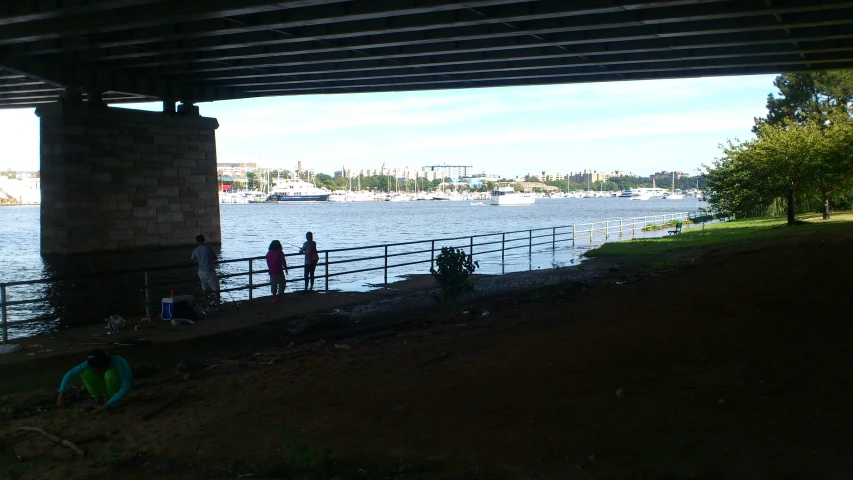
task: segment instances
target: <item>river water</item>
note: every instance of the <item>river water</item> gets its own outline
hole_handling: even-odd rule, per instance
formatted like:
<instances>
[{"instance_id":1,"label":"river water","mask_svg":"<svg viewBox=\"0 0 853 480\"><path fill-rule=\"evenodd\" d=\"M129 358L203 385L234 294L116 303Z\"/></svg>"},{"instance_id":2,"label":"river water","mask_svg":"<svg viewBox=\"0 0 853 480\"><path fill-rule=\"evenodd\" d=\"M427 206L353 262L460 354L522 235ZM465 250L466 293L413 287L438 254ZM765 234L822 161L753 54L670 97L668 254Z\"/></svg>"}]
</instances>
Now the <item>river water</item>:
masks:
<instances>
[{"instance_id":1,"label":"river water","mask_svg":"<svg viewBox=\"0 0 853 480\"><path fill-rule=\"evenodd\" d=\"M540 199L535 205L523 207L476 206L466 201L431 201L300 204L221 204L222 246L217 249L221 260L264 256L271 239L281 240L287 254L303 243L305 232L312 231L321 251L365 246L534 229L679 212L693 212L708 205L689 197L682 200L662 200L634 201L618 198L577 199ZM147 302L155 308L172 287L182 291L195 288L193 268L154 270L158 267L187 264L195 239L187 239L187 247L158 252L82 255L67 257L41 257L39 250L39 207L35 206L0 207L0 282L89 275L96 278L8 288L9 301L45 296L48 300L37 304L10 307L10 322L41 316L40 322L13 329L11 336L67 325L100 322L107 314L120 313L128 319L144 313L143 273L103 277L106 273L133 269L150 269L151 300ZM507 253L502 263L500 253L477 255L477 251L492 250L501 246L475 247L481 273L499 273L534 268L547 268L576 260L591 245L584 243L573 246L568 241L553 251L551 245L534 248L534 254L529 256L526 246ZM330 289L364 290L371 284L384 282L383 271L374 271L330 278ZM381 266L384 260L335 265L336 261L384 254L380 248L353 252L334 252L330 254L331 272ZM400 279L407 274L428 272L429 263L390 269L389 281ZM248 261L222 264L219 272L224 274L248 271ZM429 253L393 258L389 264L428 260ZM263 261L254 261L255 284L266 280ZM390 248L390 254L431 248L426 244ZM223 289L247 284L247 276L224 280ZM317 288L323 289L323 267L317 267ZM244 299L246 292L228 294L225 299ZM527 244L528 233L516 235L520 239L515 245ZM299 256L287 257L291 265L301 265ZM445 243L467 247L469 240ZM259 289L255 295L266 294L266 289ZM493 237L487 241L499 241L501 237Z\"/></svg>"}]
</instances>

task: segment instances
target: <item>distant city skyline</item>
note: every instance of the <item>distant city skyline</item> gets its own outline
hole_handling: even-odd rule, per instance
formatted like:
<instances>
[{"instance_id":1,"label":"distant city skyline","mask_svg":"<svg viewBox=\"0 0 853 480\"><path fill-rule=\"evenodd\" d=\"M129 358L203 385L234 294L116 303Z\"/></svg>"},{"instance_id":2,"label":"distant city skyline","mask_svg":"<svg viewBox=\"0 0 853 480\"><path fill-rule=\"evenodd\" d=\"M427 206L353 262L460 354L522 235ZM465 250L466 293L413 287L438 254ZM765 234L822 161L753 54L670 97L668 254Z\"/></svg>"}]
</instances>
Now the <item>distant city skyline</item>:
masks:
<instances>
[{"instance_id":1,"label":"distant city skyline","mask_svg":"<svg viewBox=\"0 0 853 480\"><path fill-rule=\"evenodd\" d=\"M567 173L591 169L603 172L626 170L648 175L660 170L694 172L720 155L718 145L729 139L746 139L752 137L753 118L766 115L766 94L775 92L770 75L759 76L706 78L529 87L515 87L415 92L263 98L199 104L202 115L219 118L220 127L216 134L219 163L255 163L265 167L295 169L297 161L317 172L331 173L342 168L367 168L384 163L397 166L472 165L474 171L496 172L508 177L523 176L532 170ZM39 122L32 109L0 111L0 169L39 170ZM129 109L160 110L160 104L127 105Z\"/></svg>"}]
</instances>

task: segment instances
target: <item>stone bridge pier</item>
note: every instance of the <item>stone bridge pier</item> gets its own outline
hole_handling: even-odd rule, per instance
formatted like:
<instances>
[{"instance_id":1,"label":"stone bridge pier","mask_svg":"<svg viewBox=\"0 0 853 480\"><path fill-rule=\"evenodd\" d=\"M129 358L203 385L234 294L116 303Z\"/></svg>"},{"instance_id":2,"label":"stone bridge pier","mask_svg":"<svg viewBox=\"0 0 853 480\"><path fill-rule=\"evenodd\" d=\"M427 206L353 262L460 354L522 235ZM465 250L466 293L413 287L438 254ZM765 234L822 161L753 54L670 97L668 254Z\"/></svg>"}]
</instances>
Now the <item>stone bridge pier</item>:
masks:
<instances>
[{"instance_id":1,"label":"stone bridge pier","mask_svg":"<svg viewBox=\"0 0 853 480\"><path fill-rule=\"evenodd\" d=\"M173 104L164 103L171 112L152 112L109 107L101 104L62 101L37 107L36 114L40 119L41 203L41 254L67 254L179 246L194 243L195 235L204 234L212 244L221 241L216 162L215 131L218 127L217 119L201 117L194 105L181 105L177 114Z\"/></svg>"}]
</instances>

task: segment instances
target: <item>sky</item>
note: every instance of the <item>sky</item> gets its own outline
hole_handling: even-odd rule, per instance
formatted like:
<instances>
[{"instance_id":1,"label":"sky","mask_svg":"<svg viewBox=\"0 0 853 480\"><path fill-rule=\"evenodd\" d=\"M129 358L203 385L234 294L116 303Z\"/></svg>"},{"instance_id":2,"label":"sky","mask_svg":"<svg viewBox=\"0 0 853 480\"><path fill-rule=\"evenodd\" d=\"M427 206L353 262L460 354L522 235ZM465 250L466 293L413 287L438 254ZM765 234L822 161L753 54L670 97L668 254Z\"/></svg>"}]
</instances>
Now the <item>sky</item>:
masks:
<instances>
[{"instance_id":1,"label":"sky","mask_svg":"<svg viewBox=\"0 0 853 480\"><path fill-rule=\"evenodd\" d=\"M295 169L296 163L328 174L343 167L377 169L384 163L399 167L447 164L472 165L475 171L508 177L533 173L565 173L587 169L608 172L619 169L646 175L663 170L693 173L720 155L719 145L729 139L750 139L754 117L766 115L766 96L774 91L773 76L728 77L417 92L276 97L199 104L202 116L217 117L220 126L216 133L218 162L257 163L265 167ZM32 109L0 110L0 170L37 170L39 165L38 119ZM123 105L122 107L160 110L161 104Z\"/></svg>"}]
</instances>

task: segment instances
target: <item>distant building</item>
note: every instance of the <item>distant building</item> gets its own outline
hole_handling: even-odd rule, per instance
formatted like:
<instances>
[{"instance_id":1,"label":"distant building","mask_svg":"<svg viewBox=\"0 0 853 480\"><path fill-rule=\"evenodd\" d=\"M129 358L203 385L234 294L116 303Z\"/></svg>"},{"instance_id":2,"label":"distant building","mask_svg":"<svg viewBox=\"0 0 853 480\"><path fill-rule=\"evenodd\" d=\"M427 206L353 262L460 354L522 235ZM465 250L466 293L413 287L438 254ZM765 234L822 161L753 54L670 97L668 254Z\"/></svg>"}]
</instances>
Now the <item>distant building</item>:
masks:
<instances>
[{"instance_id":1,"label":"distant building","mask_svg":"<svg viewBox=\"0 0 853 480\"><path fill-rule=\"evenodd\" d=\"M469 177L472 173L473 166L469 165L433 165L431 166L425 166L421 168L421 172L433 172L434 178L444 178L448 177L455 181L459 181L460 179Z\"/></svg>"},{"instance_id":2,"label":"distant building","mask_svg":"<svg viewBox=\"0 0 853 480\"><path fill-rule=\"evenodd\" d=\"M610 174L610 177L637 177L638 175L634 172L627 172L619 170L616 170Z\"/></svg>"},{"instance_id":3,"label":"distant building","mask_svg":"<svg viewBox=\"0 0 853 480\"><path fill-rule=\"evenodd\" d=\"M549 192L557 191L561 190L557 187L547 185L541 182L534 182L524 181L522 182L516 182L521 185L525 192L531 192L536 191Z\"/></svg>"},{"instance_id":4,"label":"distant building","mask_svg":"<svg viewBox=\"0 0 853 480\"><path fill-rule=\"evenodd\" d=\"M663 182L672 181L673 175L674 173L674 178L677 179L685 178L690 176L690 174L683 172L677 172L662 171L651 174L649 178L657 182Z\"/></svg>"},{"instance_id":5,"label":"distant building","mask_svg":"<svg viewBox=\"0 0 853 480\"><path fill-rule=\"evenodd\" d=\"M604 182L609 179L609 175L603 172L600 172L586 169L582 172L572 172L569 176L570 182L575 183L581 184L586 183L592 183L600 181Z\"/></svg>"},{"instance_id":6,"label":"distant building","mask_svg":"<svg viewBox=\"0 0 853 480\"><path fill-rule=\"evenodd\" d=\"M544 170L539 177L540 181L544 182L548 182L561 181L565 180L565 175L559 173L552 174Z\"/></svg>"},{"instance_id":7,"label":"distant building","mask_svg":"<svg viewBox=\"0 0 853 480\"><path fill-rule=\"evenodd\" d=\"M257 163L217 163L217 174L221 177L246 177L246 173L257 169Z\"/></svg>"}]
</instances>

